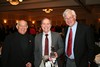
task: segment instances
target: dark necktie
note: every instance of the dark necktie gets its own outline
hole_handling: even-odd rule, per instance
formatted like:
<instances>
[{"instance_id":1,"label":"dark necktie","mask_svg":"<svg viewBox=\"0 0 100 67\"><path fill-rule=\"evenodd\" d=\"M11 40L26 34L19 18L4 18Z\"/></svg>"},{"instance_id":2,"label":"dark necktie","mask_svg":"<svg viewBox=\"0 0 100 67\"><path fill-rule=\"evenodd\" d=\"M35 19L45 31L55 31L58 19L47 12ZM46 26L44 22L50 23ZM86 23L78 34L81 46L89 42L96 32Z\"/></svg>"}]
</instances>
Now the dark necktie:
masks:
<instances>
[{"instance_id":1,"label":"dark necktie","mask_svg":"<svg viewBox=\"0 0 100 67\"><path fill-rule=\"evenodd\" d=\"M72 29L70 27L70 33L69 34L68 41L67 52L68 58L72 53Z\"/></svg>"},{"instance_id":2,"label":"dark necktie","mask_svg":"<svg viewBox=\"0 0 100 67\"><path fill-rule=\"evenodd\" d=\"M46 38L45 36L45 48L44 55L49 55L49 51L48 42L49 44L48 39L48 34L45 34Z\"/></svg>"}]
</instances>

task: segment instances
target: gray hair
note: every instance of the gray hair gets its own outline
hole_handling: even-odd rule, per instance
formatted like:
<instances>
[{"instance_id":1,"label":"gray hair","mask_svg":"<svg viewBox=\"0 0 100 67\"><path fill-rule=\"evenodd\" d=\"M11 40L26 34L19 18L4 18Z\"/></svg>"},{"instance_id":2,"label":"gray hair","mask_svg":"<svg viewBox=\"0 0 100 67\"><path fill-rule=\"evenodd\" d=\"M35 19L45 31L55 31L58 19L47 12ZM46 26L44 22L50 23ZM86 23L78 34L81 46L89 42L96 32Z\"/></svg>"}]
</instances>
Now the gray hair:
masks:
<instances>
[{"instance_id":1,"label":"gray hair","mask_svg":"<svg viewBox=\"0 0 100 67\"><path fill-rule=\"evenodd\" d=\"M27 26L28 26L28 25L27 21L23 20L19 20L19 22L17 24L18 27L20 24L20 22L25 22Z\"/></svg>"},{"instance_id":2,"label":"gray hair","mask_svg":"<svg viewBox=\"0 0 100 67\"><path fill-rule=\"evenodd\" d=\"M70 9L66 9L63 13L63 15L64 19L67 15L68 14L69 14L73 15L76 20L76 14L74 10Z\"/></svg>"},{"instance_id":3,"label":"gray hair","mask_svg":"<svg viewBox=\"0 0 100 67\"><path fill-rule=\"evenodd\" d=\"M41 20L41 25L45 19L47 19L51 22L49 23L52 24L52 20L46 17Z\"/></svg>"}]
</instances>

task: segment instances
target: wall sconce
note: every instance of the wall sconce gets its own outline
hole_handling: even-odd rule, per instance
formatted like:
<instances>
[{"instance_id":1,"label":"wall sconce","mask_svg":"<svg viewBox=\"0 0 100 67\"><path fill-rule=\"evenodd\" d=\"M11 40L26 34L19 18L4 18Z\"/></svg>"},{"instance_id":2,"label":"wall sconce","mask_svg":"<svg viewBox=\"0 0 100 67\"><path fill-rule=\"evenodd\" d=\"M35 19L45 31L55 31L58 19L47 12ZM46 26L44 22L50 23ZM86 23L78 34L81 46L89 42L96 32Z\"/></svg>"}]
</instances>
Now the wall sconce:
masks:
<instances>
[{"instance_id":1,"label":"wall sconce","mask_svg":"<svg viewBox=\"0 0 100 67\"><path fill-rule=\"evenodd\" d=\"M100 22L100 18L98 18L98 22Z\"/></svg>"},{"instance_id":2,"label":"wall sconce","mask_svg":"<svg viewBox=\"0 0 100 67\"><path fill-rule=\"evenodd\" d=\"M12 5L18 5L19 3L23 1L24 0L6 0Z\"/></svg>"},{"instance_id":3,"label":"wall sconce","mask_svg":"<svg viewBox=\"0 0 100 67\"><path fill-rule=\"evenodd\" d=\"M32 24L35 24L35 21L32 21Z\"/></svg>"},{"instance_id":4,"label":"wall sconce","mask_svg":"<svg viewBox=\"0 0 100 67\"><path fill-rule=\"evenodd\" d=\"M49 13L54 10L52 9L44 9L42 10L46 13Z\"/></svg>"},{"instance_id":5,"label":"wall sconce","mask_svg":"<svg viewBox=\"0 0 100 67\"><path fill-rule=\"evenodd\" d=\"M5 19L3 20L6 25L7 21L7 20Z\"/></svg>"},{"instance_id":6,"label":"wall sconce","mask_svg":"<svg viewBox=\"0 0 100 67\"><path fill-rule=\"evenodd\" d=\"M16 20L16 23L20 22L18 21L20 20Z\"/></svg>"}]
</instances>

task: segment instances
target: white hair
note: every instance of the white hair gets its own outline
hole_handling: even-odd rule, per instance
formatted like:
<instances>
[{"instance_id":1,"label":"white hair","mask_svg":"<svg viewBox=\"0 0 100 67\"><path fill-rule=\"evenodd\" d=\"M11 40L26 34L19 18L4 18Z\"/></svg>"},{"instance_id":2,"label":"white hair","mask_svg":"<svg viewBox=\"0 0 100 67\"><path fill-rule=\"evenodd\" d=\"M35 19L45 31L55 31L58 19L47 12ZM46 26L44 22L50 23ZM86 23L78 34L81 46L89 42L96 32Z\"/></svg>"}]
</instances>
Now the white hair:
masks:
<instances>
[{"instance_id":1,"label":"white hair","mask_svg":"<svg viewBox=\"0 0 100 67\"><path fill-rule=\"evenodd\" d=\"M20 25L22 21L23 22L26 24L26 25L28 29L28 25L27 21L23 20L20 20L17 24L16 26L17 30Z\"/></svg>"},{"instance_id":2,"label":"white hair","mask_svg":"<svg viewBox=\"0 0 100 67\"><path fill-rule=\"evenodd\" d=\"M19 26L21 22L25 22L27 26L28 26L28 25L27 21L23 20L20 20L17 24L17 26Z\"/></svg>"},{"instance_id":3,"label":"white hair","mask_svg":"<svg viewBox=\"0 0 100 67\"><path fill-rule=\"evenodd\" d=\"M64 18L69 14L73 15L76 20L76 15L75 11L70 9L66 9L63 13L63 16Z\"/></svg>"}]
</instances>

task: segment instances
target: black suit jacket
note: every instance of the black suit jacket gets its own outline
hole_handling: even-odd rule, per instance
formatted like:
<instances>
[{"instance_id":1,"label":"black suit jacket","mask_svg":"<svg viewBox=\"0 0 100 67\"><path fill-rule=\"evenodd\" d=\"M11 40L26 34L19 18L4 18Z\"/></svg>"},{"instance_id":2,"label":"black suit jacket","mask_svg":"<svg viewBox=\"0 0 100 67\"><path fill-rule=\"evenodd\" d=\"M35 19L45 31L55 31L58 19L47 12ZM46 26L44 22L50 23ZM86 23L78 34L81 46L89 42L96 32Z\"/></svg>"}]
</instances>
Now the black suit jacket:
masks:
<instances>
[{"instance_id":1,"label":"black suit jacket","mask_svg":"<svg viewBox=\"0 0 100 67\"><path fill-rule=\"evenodd\" d=\"M23 47L25 46L22 47L20 43L20 34L18 33L13 33L15 34L8 35L5 40L4 43L2 50L2 58L1 56L2 63L2 67L25 67L25 64L28 62L34 63L32 62L33 60L32 56L33 58L33 47L34 39L31 35L27 34L26 33L26 37L27 41L26 39L27 43L26 41L27 45L26 46L27 48L24 52Z\"/></svg>"},{"instance_id":2,"label":"black suit jacket","mask_svg":"<svg viewBox=\"0 0 100 67\"><path fill-rule=\"evenodd\" d=\"M74 52L75 62L77 67L88 67L88 63L89 61L93 61L94 57L94 44L95 46L94 41L93 31L87 26L83 24L78 23L77 27L76 32L74 43ZM67 26L65 29L65 38L67 33L68 28Z\"/></svg>"},{"instance_id":3,"label":"black suit jacket","mask_svg":"<svg viewBox=\"0 0 100 67\"><path fill-rule=\"evenodd\" d=\"M40 64L42 59L42 37L43 33L39 33L41 34L37 34L35 38L35 44L34 48L35 46L34 55L34 60L35 58L34 63L35 67L39 67ZM52 44L54 46L55 50L55 53L56 51L59 57L61 54L63 54L64 46L63 41L60 35L61 34L59 34L55 32L51 32Z\"/></svg>"}]
</instances>

